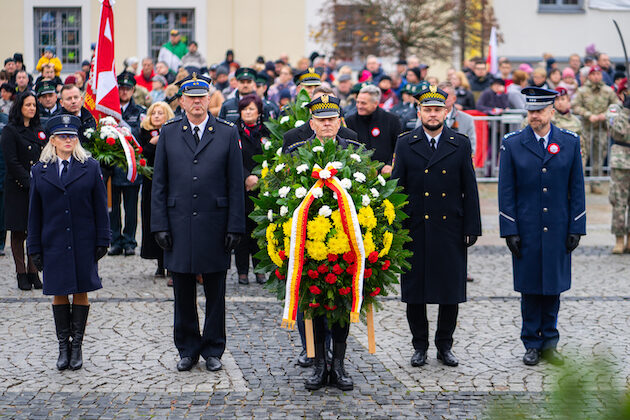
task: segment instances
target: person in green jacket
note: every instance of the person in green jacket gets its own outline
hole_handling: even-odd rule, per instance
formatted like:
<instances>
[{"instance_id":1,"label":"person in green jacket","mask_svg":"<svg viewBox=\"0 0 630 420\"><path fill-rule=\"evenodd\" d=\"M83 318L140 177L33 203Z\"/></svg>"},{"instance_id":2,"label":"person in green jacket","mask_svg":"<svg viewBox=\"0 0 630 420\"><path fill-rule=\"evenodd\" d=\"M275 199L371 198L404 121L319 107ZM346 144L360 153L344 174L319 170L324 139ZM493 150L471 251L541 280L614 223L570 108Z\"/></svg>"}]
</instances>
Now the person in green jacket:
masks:
<instances>
[{"instance_id":1,"label":"person in green jacket","mask_svg":"<svg viewBox=\"0 0 630 420\"><path fill-rule=\"evenodd\" d=\"M185 42L182 42L181 35L177 29L172 29L170 32L170 40L161 47L158 56L158 61L162 61L166 63L171 71L177 72L177 71L181 64L181 59L188 51Z\"/></svg>"}]
</instances>

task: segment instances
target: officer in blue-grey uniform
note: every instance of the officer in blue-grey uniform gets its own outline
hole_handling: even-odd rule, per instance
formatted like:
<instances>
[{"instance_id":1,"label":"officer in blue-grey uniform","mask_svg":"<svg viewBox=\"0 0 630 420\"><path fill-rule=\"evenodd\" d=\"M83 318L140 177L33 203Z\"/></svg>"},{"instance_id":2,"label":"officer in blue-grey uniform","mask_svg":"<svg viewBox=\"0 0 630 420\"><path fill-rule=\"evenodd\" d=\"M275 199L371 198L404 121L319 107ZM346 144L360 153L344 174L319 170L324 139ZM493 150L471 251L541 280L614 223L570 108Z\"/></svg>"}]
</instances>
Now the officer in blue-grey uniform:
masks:
<instances>
[{"instance_id":1,"label":"officer in blue-grey uniform","mask_svg":"<svg viewBox=\"0 0 630 420\"><path fill-rule=\"evenodd\" d=\"M499 205L500 235L505 238L513 257L514 289L521 293L522 330L521 339L526 349L523 361L526 365L536 365L541 357L558 366L563 363L563 358L556 348L559 338L557 322L561 293L569 289L571 281L571 253L578 245L581 236L586 234L585 192L580 151L580 137L574 133L554 126L550 122L555 111L553 107L556 91L529 86L521 91L525 95L528 124L524 129L506 135L500 148Z\"/></svg>"},{"instance_id":2,"label":"officer in blue-grey uniform","mask_svg":"<svg viewBox=\"0 0 630 420\"><path fill-rule=\"evenodd\" d=\"M238 105L241 98L250 94L256 94L256 78L257 74L254 69L246 67L241 67L236 71L235 76L237 80L237 90L232 98L228 99L223 103L219 113L219 117L233 123L237 121L240 116L238 109ZM275 112L275 105L273 106L263 100L263 121L266 121L271 118L275 118L278 116Z\"/></svg>"},{"instance_id":3,"label":"officer in blue-grey uniform","mask_svg":"<svg viewBox=\"0 0 630 420\"><path fill-rule=\"evenodd\" d=\"M210 80L193 74L181 82L182 97L180 101L184 114L169 121L162 127L156 151L153 179L151 209L151 229L159 246L164 249L164 267L173 273L174 303L174 340L181 358L177 365L179 371L191 370L201 355L206 361L206 368L212 372L222 368L221 359L226 343L225 320L225 282L231 254L245 231L244 186L242 156L238 132L233 123L215 117L208 112ZM206 300L205 305L203 333L199 331L196 297L196 273L202 273Z\"/></svg>"}]
</instances>

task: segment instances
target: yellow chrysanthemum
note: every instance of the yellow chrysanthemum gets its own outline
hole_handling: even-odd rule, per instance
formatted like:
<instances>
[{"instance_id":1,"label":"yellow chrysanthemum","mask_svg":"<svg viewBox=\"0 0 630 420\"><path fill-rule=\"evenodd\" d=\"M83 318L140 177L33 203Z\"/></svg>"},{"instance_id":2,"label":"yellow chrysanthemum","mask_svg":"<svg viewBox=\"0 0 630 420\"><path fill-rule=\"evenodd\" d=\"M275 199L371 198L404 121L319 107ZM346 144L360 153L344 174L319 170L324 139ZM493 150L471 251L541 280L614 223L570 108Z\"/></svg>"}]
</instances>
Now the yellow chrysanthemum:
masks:
<instances>
[{"instance_id":1,"label":"yellow chrysanthemum","mask_svg":"<svg viewBox=\"0 0 630 420\"><path fill-rule=\"evenodd\" d=\"M289 257L290 249L290 237L285 236L284 239L284 249L287 255L287 257Z\"/></svg>"},{"instance_id":2,"label":"yellow chrysanthemum","mask_svg":"<svg viewBox=\"0 0 630 420\"><path fill-rule=\"evenodd\" d=\"M320 241L316 241L308 240L305 245L306 250L310 258L319 261L327 259L328 250L324 242Z\"/></svg>"},{"instance_id":3,"label":"yellow chrysanthemum","mask_svg":"<svg viewBox=\"0 0 630 420\"><path fill-rule=\"evenodd\" d=\"M334 226L337 231L343 231L343 226L341 220L341 216L339 210L332 211L331 218L333 221Z\"/></svg>"},{"instance_id":4,"label":"yellow chrysanthemum","mask_svg":"<svg viewBox=\"0 0 630 420\"><path fill-rule=\"evenodd\" d=\"M330 221L328 218L321 216L316 216L315 218L307 222L307 234L308 238L314 241L324 241L332 226Z\"/></svg>"},{"instance_id":5,"label":"yellow chrysanthemum","mask_svg":"<svg viewBox=\"0 0 630 420\"><path fill-rule=\"evenodd\" d=\"M272 223L267 227L266 233L267 245L267 251L269 256L274 263L279 267L281 267L283 263L282 259L279 257L277 248L276 247L278 241L277 240L274 235L275 229L276 231L277 225Z\"/></svg>"},{"instance_id":6,"label":"yellow chrysanthemum","mask_svg":"<svg viewBox=\"0 0 630 420\"><path fill-rule=\"evenodd\" d=\"M387 199L386 198L383 202L384 211L384 215L387 219L388 223L391 225L395 219L396 214L395 213L395 208L393 204Z\"/></svg>"},{"instance_id":7,"label":"yellow chrysanthemum","mask_svg":"<svg viewBox=\"0 0 630 420\"><path fill-rule=\"evenodd\" d=\"M373 209L369 206L365 207L362 207L357 214L360 225L370 230L377 226L377 220L374 215Z\"/></svg>"},{"instance_id":8,"label":"yellow chrysanthemum","mask_svg":"<svg viewBox=\"0 0 630 420\"><path fill-rule=\"evenodd\" d=\"M364 235L363 236L363 243L366 256L367 254L368 256L371 252L375 251L375 246L372 235L371 231L369 231Z\"/></svg>"},{"instance_id":9,"label":"yellow chrysanthemum","mask_svg":"<svg viewBox=\"0 0 630 420\"><path fill-rule=\"evenodd\" d=\"M268 175L269 169L270 168L266 167L261 169L261 178L263 179Z\"/></svg>"},{"instance_id":10,"label":"yellow chrysanthemum","mask_svg":"<svg viewBox=\"0 0 630 420\"><path fill-rule=\"evenodd\" d=\"M292 218L290 218L287 222L283 223L283 232L286 238L291 236L292 222Z\"/></svg>"},{"instance_id":11,"label":"yellow chrysanthemum","mask_svg":"<svg viewBox=\"0 0 630 420\"><path fill-rule=\"evenodd\" d=\"M391 232L387 231L383 234L383 248L379 253L379 257L382 257L388 254L390 250L393 240L393 235Z\"/></svg>"},{"instance_id":12,"label":"yellow chrysanthemum","mask_svg":"<svg viewBox=\"0 0 630 420\"><path fill-rule=\"evenodd\" d=\"M328 252L332 254L342 254L351 250L348 238L346 234L339 230L336 235L329 239L327 244L328 248Z\"/></svg>"}]
</instances>

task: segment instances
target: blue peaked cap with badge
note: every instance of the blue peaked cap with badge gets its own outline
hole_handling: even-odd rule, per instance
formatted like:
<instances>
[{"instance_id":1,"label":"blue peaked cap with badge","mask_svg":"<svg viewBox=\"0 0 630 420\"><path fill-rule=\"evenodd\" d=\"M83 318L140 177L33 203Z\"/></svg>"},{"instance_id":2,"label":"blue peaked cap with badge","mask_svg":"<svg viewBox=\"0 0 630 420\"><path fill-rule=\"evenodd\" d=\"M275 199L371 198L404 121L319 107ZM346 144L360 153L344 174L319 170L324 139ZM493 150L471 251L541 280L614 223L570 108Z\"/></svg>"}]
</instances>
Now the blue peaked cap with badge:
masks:
<instances>
[{"instance_id":1,"label":"blue peaked cap with badge","mask_svg":"<svg viewBox=\"0 0 630 420\"><path fill-rule=\"evenodd\" d=\"M208 94L210 87L211 79L193 73L184 79L179 82L180 89L180 93L184 95L191 96L204 96Z\"/></svg>"},{"instance_id":2,"label":"blue peaked cap with badge","mask_svg":"<svg viewBox=\"0 0 630 420\"><path fill-rule=\"evenodd\" d=\"M48 121L46 125L46 131L49 136L61 134L78 135L81 125L81 121L79 117L72 115L62 114L51 117Z\"/></svg>"},{"instance_id":3,"label":"blue peaked cap with badge","mask_svg":"<svg viewBox=\"0 0 630 420\"><path fill-rule=\"evenodd\" d=\"M525 95L525 110L531 111L540 110L548 106L553 104L558 93L557 91L532 86L522 89L521 94Z\"/></svg>"}]
</instances>

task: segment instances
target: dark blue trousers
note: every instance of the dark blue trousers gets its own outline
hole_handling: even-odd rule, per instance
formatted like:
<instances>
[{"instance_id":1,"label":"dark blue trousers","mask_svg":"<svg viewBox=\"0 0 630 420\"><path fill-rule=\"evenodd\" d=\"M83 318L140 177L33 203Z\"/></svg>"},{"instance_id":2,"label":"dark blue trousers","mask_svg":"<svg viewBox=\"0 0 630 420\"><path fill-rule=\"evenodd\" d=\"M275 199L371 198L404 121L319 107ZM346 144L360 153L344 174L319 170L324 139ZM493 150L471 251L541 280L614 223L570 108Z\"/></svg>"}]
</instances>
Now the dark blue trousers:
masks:
<instances>
[{"instance_id":1,"label":"dark blue trousers","mask_svg":"<svg viewBox=\"0 0 630 420\"><path fill-rule=\"evenodd\" d=\"M112 185L112 210L110 214L110 225L112 232L112 239L111 244L124 249L128 248L135 249L137 245L135 238L137 225L138 213L138 200L140 187L135 185L127 186L118 186ZM122 227L121 214L121 198L125 213L124 228Z\"/></svg>"},{"instance_id":2,"label":"dark blue trousers","mask_svg":"<svg viewBox=\"0 0 630 420\"><path fill-rule=\"evenodd\" d=\"M542 350L556 348L559 338L559 333L557 329L557 321L560 302L560 295L540 295L522 294L521 301L522 323L521 339L526 349L532 348Z\"/></svg>"}]
</instances>

